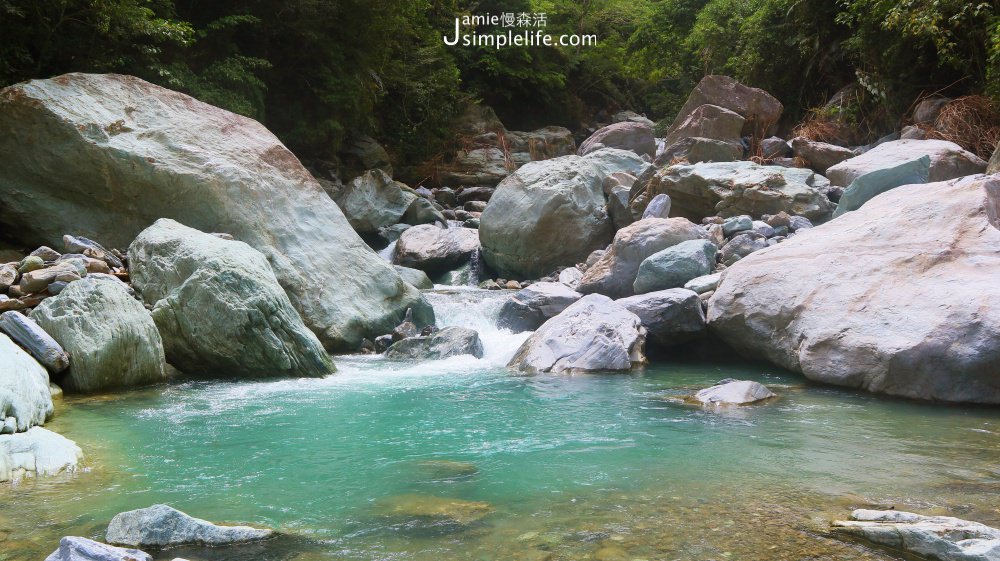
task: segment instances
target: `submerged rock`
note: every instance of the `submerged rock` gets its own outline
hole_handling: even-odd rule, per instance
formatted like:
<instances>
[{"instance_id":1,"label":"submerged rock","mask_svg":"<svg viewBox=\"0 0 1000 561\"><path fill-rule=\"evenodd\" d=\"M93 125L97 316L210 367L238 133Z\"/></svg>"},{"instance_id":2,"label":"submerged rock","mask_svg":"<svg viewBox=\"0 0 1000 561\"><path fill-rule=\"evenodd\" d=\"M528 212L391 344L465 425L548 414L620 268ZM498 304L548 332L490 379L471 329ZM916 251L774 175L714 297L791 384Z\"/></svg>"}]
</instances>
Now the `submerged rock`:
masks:
<instances>
[{"instance_id":1,"label":"submerged rock","mask_svg":"<svg viewBox=\"0 0 1000 561\"><path fill-rule=\"evenodd\" d=\"M185 374L196 375L237 377L296 376L322 377L335 370L332 362L315 335L306 328L277 280L264 256L243 242L225 240L193 229L168 219L162 219L141 233L129 248L130 272L134 287L153 308L153 319L162 337L167 360Z\"/></svg>"},{"instance_id":2,"label":"submerged rock","mask_svg":"<svg viewBox=\"0 0 1000 561\"><path fill-rule=\"evenodd\" d=\"M691 396L693 400L704 405L744 405L754 403L773 398L777 396L762 384L752 381L731 381L701 390Z\"/></svg>"},{"instance_id":3,"label":"submerged rock","mask_svg":"<svg viewBox=\"0 0 1000 561\"><path fill-rule=\"evenodd\" d=\"M479 521L495 511L489 503L450 498L413 494L406 494L390 497L377 502L375 506L375 513L380 516L406 521L414 521L427 523L466 526Z\"/></svg>"},{"instance_id":4,"label":"submerged rock","mask_svg":"<svg viewBox=\"0 0 1000 561\"><path fill-rule=\"evenodd\" d=\"M151 547L160 548L183 545L221 546L265 540L273 536L274 532L268 529L259 529L246 526L220 526L204 520L192 517L167 505L158 504L150 507L120 513L113 518L108 527L105 539L111 544L139 547Z\"/></svg>"},{"instance_id":5,"label":"submerged rock","mask_svg":"<svg viewBox=\"0 0 1000 561\"><path fill-rule=\"evenodd\" d=\"M48 556L45 561L153 561L152 556L140 550L121 548L105 544L81 537L69 536L62 538L58 549Z\"/></svg>"},{"instance_id":6,"label":"submerged rock","mask_svg":"<svg viewBox=\"0 0 1000 561\"><path fill-rule=\"evenodd\" d=\"M479 471L478 467L473 463L450 460L425 460L417 463L418 467L432 480L445 480L464 479L476 475Z\"/></svg>"},{"instance_id":7,"label":"submerged rock","mask_svg":"<svg viewBox=\"0 0 1000 561\"><path fill-rule=\"evenodd\" d=\"M34 426L43 424L52 416L54 408L49 387L49 376L44 368L5 335L0 334L0 421L5 423L9 419L13 419L14 431L23 432Z\"/></svg>"},{"instance_id":8,"label":"submerged rock","mask_svg":"<svg viewBox=\"0 0 1000 561\"><path fill-rule=\"evenodd\" d=\"M74 472L83 458L82 450L72 441L58 434L37 426L24 432L11 435L0 435L0 482L20 479L24 477L45 477Z\"/></svg>"},{"instance_id":9,"label":"submerged rock","mask_svg":"<svg viewBox=\"0 0 1000 561\"><path fill-rule=\"evenodd\" d=\"M558 315L547 321L523 343L507 366L516 370L527 373L551 372L556 373L568 373L607 370L627 370L646 362L643 353L646 331L642 326L640 318L621 305L602 295L591 294L571 305Z\"/></svg>"},{"instance_id":10,"label":"submerged rock","mask_svg":"<svg viewBox=\"0 0 1000 561\"><path fill-rule=\"evenodd\" d=\"M443 328L429 335L423 336L414 336L400 340L390 346L384 355L388 358L395 360L411 359L416 360L435 360L464 355L471 355L477 358L482 358L484 351L482 343L476 331L466 328L453 326Z\"/></svg>"},{"instance_id":11,"label":"submerged rock","mask_svg":"<svg viewBox=\"0 0 1000 561\"><path fill-rule=\"evenodd\" d=\"M263 253L306 325L331 349L356 349L362 338L387 332L410 306L429 314L429 305L362 241L321 186L275 136L257 122L131 76L75 73L13 85L0 92L0 151L5 157L0 173L0 196L5 202L0 224L4 232L55 247L70 230L115 247L125 247L145 228L160 218L171 218L206 232L224 230Z\"/></svg>"},{"instance_id":12,"label":"submerged rock","mask_svg":"<svg viewBox=\"0 0 1000 561\"><path fill-rule=\"evenodd\" d=\"M863 207L777 245L759 251L728 268L708 305L709 328L744 355L765 359L816 381L918 399L979 403L1000 403L1000 379L996 376L1000 357L1000 285L997 281L1000 240L996 211L1000 206L1000 180L991 177L897 187L868 201Z\"/></svg>"},{"instance_id":13,"label":"submerged rock","mask_svg":"<svg viewBox=\"0 0 1000 561\"><path fill-rule=\"evenodd\" d=\"M584 296L562 283L540 282L531 285L515 294L501 307L497 321L497 326L515 332L531 331L536 329L549 319L559 314L569 306Z\"/></svg>"},{"instance_id":14,"label":"submerged rock","mask_svg":"<svg viewBox=\"0 0 1000 561\"><path fill-rule=\"evenodd\" d=\"M166 377L163 342L155 324L148 311L126 291L124 284L113 278L88 278L68 285L58 296L47 299L31 312L31 317L70 353L72 360L67 373L61 382L64 390L80 392L93 392L106 389L135 387L165 381Z\"/></svg>"},{"instance_id":15,"label":"submerged rock","mask_svg":"<svg viewBox=\"0 0 1000 561\"><path fill-rule=\"evenodd\" d=\"M1000 561L1000 530L983 524L946 516L925 516L908 512L892 510L882 511L859 509L852 512L850 521L833 521L833 532L857 537L882 546L940 561Z\"/></svg>"}]
</instances>

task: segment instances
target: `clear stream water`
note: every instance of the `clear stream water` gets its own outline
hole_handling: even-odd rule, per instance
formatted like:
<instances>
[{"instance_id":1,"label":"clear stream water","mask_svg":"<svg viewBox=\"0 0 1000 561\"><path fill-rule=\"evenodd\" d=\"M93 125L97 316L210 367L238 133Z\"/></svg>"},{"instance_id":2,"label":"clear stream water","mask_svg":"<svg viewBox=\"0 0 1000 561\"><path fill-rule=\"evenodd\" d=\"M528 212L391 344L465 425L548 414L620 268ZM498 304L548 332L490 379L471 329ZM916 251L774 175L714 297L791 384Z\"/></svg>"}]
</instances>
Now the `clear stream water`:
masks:
<instances>
[{"instance_id":1,"label":"clear stream water","mask_svg":"<svg viewBox=\"0 0 1000 561\"><path fill-rule=\"evenodd\" d=\"M441 323L478 328L487 349L483 360L464 357L419 364L399 364L372 357L338 357L339 373L326 379L253 382L186 382L118 395L66 399L50 427L77 441L87 453L88 471L54 479L28 480L0 492L0 560L42 560L65 534L100 538L115 513L162 502L215 522L242 522L278 528L286 536L258 545L227 549L185 549L156 552L157 559L224 560L562 560L895 559L894 554L835 539L827 531L830 522L861 506L888 507L954 515L1000 525L1000 412L992 409L930 406L808 384L799 377L762 365L659 362L632 374L520 377L502 368L524 337L497 330L492 321L505 295L474 290L430 294ZM761 380L782 395L774 403L727 412L706 411L679 403L676 398L728 376ZM489 514L471 523L392 515L386 506L428 497L474 501Z\"/></svg>"}]
</instances>

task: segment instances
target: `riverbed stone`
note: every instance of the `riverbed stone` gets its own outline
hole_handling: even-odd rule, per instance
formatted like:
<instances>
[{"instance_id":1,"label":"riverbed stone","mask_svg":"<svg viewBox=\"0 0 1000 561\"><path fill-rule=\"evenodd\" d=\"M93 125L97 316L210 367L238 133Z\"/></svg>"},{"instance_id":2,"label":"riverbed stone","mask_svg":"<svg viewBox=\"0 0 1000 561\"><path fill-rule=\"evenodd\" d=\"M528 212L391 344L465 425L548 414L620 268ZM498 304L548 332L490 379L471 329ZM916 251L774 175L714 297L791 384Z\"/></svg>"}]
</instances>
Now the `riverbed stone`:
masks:
<instances>
[{"instance_id":1,"label":"riverbed stone","mask_svg":"<svg viewBox=\"0 0 1000 561\"><path fill-rule=\"evenodd\" d=\"M153 561L153 557L147 553L136 549L122 548L94 541L83 537L68 536L62 538L58 549L48 556L45 561Z\"/></svg>"},{"instance_id":2,"label":"riverbed stone","mask_svg":"<svg viewBox=\"0 0 1000 561\"><path fill-rule=\"evenodd\" d=\"M791 144L794 156L803 160L808 167L818 173L824 174L831 167L857 155L851 149L823 142L814 141L804 137L797 137L792 139Z\"/></svg>"},{"instance_id":3,"label":"riverbed stone","mask_svg":"<svg viewBox=\"0 0 1000 561\"><path fill-rule=\"evenodd\" d=\"M692 91L676 117L668 131L668 135L675 130L699 107L706 104L718 106L739 114L746 120L742 134L746 136L768 132L776 125L783 111L783 105L766 91L746 86L730 77L721 75L708 75L703 78Z\"/></svg>"},{"instance_id":4,"label":"riverbed stone","mask_svg":"<svg viewBox=\"0 0 1000 561\"><path fill-rule=\"evenodd\" d=\"M677 126L670 131L665 138L665 144L670 147L685 138L695 137L721 141L734 146L740 146L741 133L746 120L739 114L719 106L710 104L706 104L697 107Z\"/></svg>"},{"instance_id":5,"label":"riverbed stone","mask_svg":"<svg viewBox=\"0 0 1000 561\"><path fill-rule=\"evenodd\" d=\"M558 276L558 281L563 284L574 290L577 289L583 277L583 273L579 268L574 266L575 267L568 267L560 272Z\"/></svg>"},{"instance_id":6,"label":"riverbed stone","mask_svg":"<svg viewBox=\"0 0 1000 561\"><path fill-rule=\"evenodd\" d=\"M562 266L572 265L584 261L590 252L608 245L613 235L612 222L607 212L603 184L606 174L601 168L586 157L565 156L559 158L527 164L501 182L481 217L479 232L485 261L502 276L520 278L539 278Z\"/></svg>"},{"instance_id":7,"label":"riverbed stone","mask_svg":"<svg viewBox=\"0 0 1000 561\"><path fill-rule=\"evenodd\" d=\"M221 526L201 519L195 518L167 505L159 504L150 507L119 513L110 522L105 537L106 541L112 544L123 546L162 548L183 545L222 546L259 541L273 537L274 531L267 529L261 529L244 526Z\"/></svg>"},{"instance_id":8,"label":"riverbed stone","mask_svg":"<svg viewBox=\"0 0 1000 561\"><path fill-rule=\"evenodd\" d=\"M651 158L655 156L656 146L652 128L648 124L630 121L626 121L606 126L598 130L583 142L578 149L578 155L583 156L604 148L614 148L631 151L641 156L646 155Z\"/></svg>"},{"instance_id":9,"label":"riverbed stone","mask_svg":"<svg viewBox=\"0 0 1000 561\"><path fill-rule=\"evenodd\" d=\"M424 271L417 269L395 265L394 267L402 279L406 282L419 289L429 289L433 288L434 284Z\"/></svg>"},{"instance_id":10,"label":"riverbed stone","mask_svg":"<svg viewBox=\"0 0 1000 561\"><path fill-rule=\"evenodd\" d=\"M683 288L673 288L619 299L616 302L638 316L643 326L647 330L648 344L660 347L669 347L701 338L707 331L705 314L697 293Z\"/></svg>"},{"instance_id":11,"label":"riverbed stone","mask_svg":"<svg viewBox=\"0 0 1000 561\"><path fill-rule=\"evenodd\" d=\"M664 194L659 194L651 199L643 212L642 219L653 218L669 218L671 207L671 201L668 195Z\"/></svg>"},{"instance_id":12,"label":"riverbed stone","mask_svg":"<svg viewBox=\"0 0 1000 561\"><path fill-rule=\"evenodd\" d=\"M695 292L699 294L703 294L712 291L716 289L721 279L721 272L695 278L685 283L684 288Z\"/></svg>"},{"instance_id":13,"label":"riverbed stone","mask_svg":"<svg viewBox=\"0 0 1000 561\"><path fill-rule=\"evenodd\" d=\"M645 194L651 197L661 193L670 195L672 203L672 214L685 217L696 222L707 216L718 215L724 217L747 215L757 219L766 214L775 214L782 211L819 220L828 219L836 206L825 196L830 184L825 178L808 169L761 165L747 161L676 165L665 168L656 173L645 186Z\"/></svg>"},{"instance_id":14,"label":"riverbed stone","mask_svg":"<svg viewBox=\"0 0 1000 561\"><path fill-rule=\"evenodd\" d=\"M196 230L169 219L161 219L142 232L129 248L130 273L134 287L153 308L152 317L162 337L164 350L169 363L188 375L238 377L298 376L321 377L335 371L333 363L314 334L306 328L278 281L265 257L243 242L226 240Z\"/></svg>"},{"instance_id":15,"label":"riverbed stone","mask_svg":"<svg viewBox=\"0 0 1000 561\"><path fill-rule=\"evenodd\" d=\"M985 172L987 174L995 174L1000 173L1000 143L998 143L997 147L994 151L988 163L987 168Z\"/></svg>"},{"instance_id":16,"label":"riverbed stone","mask_svg":"<svg viewBox=\"0 0 1000 561\"><path fill-rule=\"evenodd\" d=\"M749 356L761 358L816 381L916 399L976 403L1000 403L1000 384L995 369L1000 360L1000 287L995 278L1000 266L1000 232L989 216L1000 194L1000 178L986 177L898 187L873 198L861 208L775 246L763 249L729 267L708 305L709 327L737 350Z\"/></svg>"},{"instance_id":17,"label":"riverbed stone","mask_svg":"<svg viewBox=\"0 0 1000 561\"><path fill-rule=\"evenodd\" d=\"M721 259L723 264L729 266L755 252L768 247L768 240L762 235L756 232L749 231L741 233L735 236L720 249Z\"/></svg>"},{"instance_id":18,"label":"riverbed stone","mask_svg":"<svg viewBox=\"0 0 1000 561\"><path fill-rule=\"evenodd\" d=\"M28 316L16 311L8 311L0 314L0 331L5 333L27 351L43 366L51 373L56 374L63 372L69 365L69 356L61 345L44 329Z\"/></svg>"},{"instance_id":19,"label":"riverbed stone","mask_svg":"<svg viewBox=\"0 0 1000 561\"><path fill-rule=\"evenodd\" d=\"M49 379L47 371L8 337L0 333L0 419L14 419L15 432L25 432L33 426L44 424L52 415L54 410L51 395L48 389Z\"/></svg>"},{"instance_id":20,"label":"riverbed stone","mask_svg":"<svg viewBox=\"0 0 1000 561\"><path fill-rule=\"evenodd\" d=\"M120 281L108 278L88 278L69 285L56 296L45 300L31 312L31 318L68 352L72 358L68 371L60 382L65 390L77 392L93 392L115 388L129 388L166 381L164 351L161 336L149 312L136 300L130 296Z\"/></svg>"},{"instance_id":21,"label":"riverbed stone","mask_svg":"<svg viewBox=\"0 0 1000 561\"><path fill-rule=\"evenodd\" d=\"M722 224L722 228L724 236L731 237L737 233L740 232L753 229L753 221L751 217L747 215L742 215L740 216L730 217Z\"/></svg>"},{"instance_id":22,"label":"riverbed stone","mask_svg":"<svg viewBox=\"0 0 1000 561\"><path fill-rule=\"evenodd\" d=\"M582 298L582 294L570 288L561 282L537 282L521 290L510 298L500 309L497 320L497 326L514 332L533 331L540 327L544 322L560 313L572 304Z\"/></svg>"},{"instance_id":23,"label":"riverbed stone","mask_svg":"<svg viewBox=\"0 0 1000 561\"><path fill-rule=\"evenodd\" d=\"M453 227L443 228L436 225L425 224L407 229L399 238L393 254L394 264L417 269L427 272L436 273L448 271L467 264L480 247L479 230L461 227Z\"/></svg>"},{"instance_id":24,"label":"riverbed stone","mask_svg":"<svg viewBox=\"0 0 1000 561\"><path fill-rule=\"evenodd\" d=\"M852 512L850 521L833 521L833 532L863 539L875 544L922 557L939 561L995 561L1000 559L1000 530L983 524L948 516L926 516L905 511L856 509Z\"/></svg>"},{"instance_id":25,"label":"riverbed stone","mask_svg":"<svg viewBox=\"0 0 1000 561\"><path fill-rule=\"evenodd\" d=\"M578 289L583 294L597 293L616 299L634 294L634 285L641 263L653 254L686 241L707 239L708 235L704 229L685 218L649 218L638 221L619 231L615 236L611 248L586 270Z\"/></svg>"},{"instance_id":26,"label":"riverbed stone","mask_svg":"<svg viewBox=\"0 0 1000 561\"><path fill-rule=\"evenodd\" d=\"M690 280L711 273L716 262L717 246L709 240L700 239L685 241L655 253L641 262L635 278L633 287L636 294L642 294L655 291L682 287Z\"/></svg>"},{"instance_id":27,"label":"riverbed stone","mask_svg":"<svg viewBox=\"0 0 1000 561\"><path fill-rule=\"evenodd\" d=\"M74 442L58 434L35 425L26 431L11 435L0 435L0 481L15 481L25 477L48 477L75 472L83 459L83 452Z\"/></svg>"},{"instance_id":28,"label":"riverbed stone","mask_svg":"<svg viewBox=\"0 0 1000 561\"><path fill-rule=\"evenodd\" d=\"M746 405L778 397L765 386L756 381L744 381L734 380L703 389L694 394L693 400L705 405L719 406L732 405Z\"/></svg>"},{"instance_id":29,"label":"riverbed stone","mask_svg":"<svg viewBox=\"0 0 1000 561\"><path fill-rule=\"evenodd\" d=\"M900 140L883 143L861 155L844 161L829 168L826 174L832 185L846 187L859 177L877 170L891 168L926 156L930 159L929 166L929 182L938 182L984 172L987 166L986 162L952 142L941 140Z\"/></svg>"},{"instance_id":30,"label":"riverbed stone","mask_svg":"<svg viewBox=\"0 0 1000 561\"><path fill-rule=\"evenodd\" d=\"M637 315L604 295L590 293L545 323L523 343L507 366L515 370L529 374L548 372L555 373L567 373L612 370L628 370L645 362L644 350L646 331Z\"/></svg>"},{"instance_id":31,"label":"riverbed stone","mask_svg":"<svg viewBox=\"0 0 1000 561\"><path fill-rule=\"evenodd\" d=\"M436 360L465 355L471 355L477 358L483 358L484 348L477 332L464 327L450 326L441 329L425 336L415 336L398 341L388 348L385 354L386 358L393 360Z\"/></svg>"},{"instance_id":32,"label":"riverbed stone","mask_svg":"<svg viewBox=\"0 0 1000 561\"><path fill-rule=\"evenodd\" d=\"M339 191L334 199L355 231L360 234L369 235L377 233L379 229L403 222L414 224L419 223L402 220L403 216L418 197L411 189L404 184L393 180L391 176L381 169L370 169L352 180Z\"/></svg>"},{"instance_id":33,"label":"riverbed stone","mask_svg":"<svg viewBox=\"0 0 1000 561\"><path fill-rule=\"evenodd\" d=\"M920 158L891 167L878 169L857 177L845 190L838 203L838 207L833 216L836 217L859 208L866 202L876 196L891 189L904 185L928 183L930 168L930 159L927 155Z\"/></svg>"},{"instance_id":34,"label":"riverbed stone","mask_svg":"<svg viewBox=\"0 0 1000 561\"><path fill-rule=\"evenodd\" d=\"M328 349L355 349L363 338L387 332L410 306L430 315L430 305L356 234L336 204L289 150L260 123L128 75L74 73L12 85L0 93L0 153L6 155L0 173L0 198L5 199L0 228L26 242L58 246L65 232L73 232L113 247L127 247L140 232L160 218L171 218L205 232L225 231L264 254L296 310Z\"/></svg>"},{"instance_id":35,"label":"riverbed stone","mask_svg":"<svg viewBox=\"0 0 1000 561\"><path fill-rule=\"evenodd\" d=\"M679 163L720 162L736 161L743 157L743 146L738 142L734 143L716 139L697 137L684 137L669 145L661 152L657 156L653 163L658 167L663 167Z\"/></svg>"}]
</instances>

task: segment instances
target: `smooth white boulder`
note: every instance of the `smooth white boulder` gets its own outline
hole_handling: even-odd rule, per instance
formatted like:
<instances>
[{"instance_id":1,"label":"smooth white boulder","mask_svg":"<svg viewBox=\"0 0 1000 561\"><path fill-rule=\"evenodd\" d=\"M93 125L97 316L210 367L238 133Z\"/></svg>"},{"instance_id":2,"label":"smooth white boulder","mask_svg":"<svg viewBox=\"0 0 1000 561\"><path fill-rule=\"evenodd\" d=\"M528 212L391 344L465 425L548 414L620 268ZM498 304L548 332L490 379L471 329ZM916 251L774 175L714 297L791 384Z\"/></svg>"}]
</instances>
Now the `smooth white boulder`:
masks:
<instances>
[{"instance_id":1,"label":"smooth white boulder","mask_svg":"<svg viewBox=\"0 0 1000 561\"><path fill-rule=\"evenodd\" d=\"M142 551L134 549L121 548L105 544L81 537L68 536L62 538L58 549L48 556L45 561L153 561L152 556Z\"/></svg>"},{"instance_id":2,"label":"smooth white boulder","mask_svg":"<svg viewBox=\"0 0 1000 561\"><path fill-rule=\"evenodd\" d=\"M876 544L939 561L1000 561L1000 530L980 523L944 516L925 516L904 511L859 509L852 512L851 521L833 521L834 532L861 538Z\"/></svg>"},{"instance_id":3,"label":"smooth white boulder","mask_svg":"<svg viewBox=\"0 0 1000 561\"><path fill-rule=\"evenodd\" d=\"M977 403L1000 403L1000 281L1000 233L997 214L1000 209L1000 178L986 177L898 187L871 199L857 210L743 258L723 272L721 282L708 303L709 328L743 354L766 360L820 382L917 399Z\"/></svg>"},{"instance_id":4,"label":"smooth white boulder","mask_svg":"<svg viewBox=\"0 0 1000 561\"><path fill-rule=\"evenodd\" d=\"M0 482L20 479L24 477L42 477L74 472L83 459L82 450L72 441L58 434L37 426L24 432L11 435L0 435Z\"/></svg>"},{"instance_id":5,"label":"smooth white boulder","mask_svg":"<svg viewBox=\"0 0 1000 561\"><path fill-rule=\"evenodd\" d=\"M507 366L524 373L569 373L608 370L628 370L645 362L644 349L646 331L639 317L605 296L593 294L584 297L547 321L523 343Z\"/></svg>"},{"instance_id":6,"label":"smooth white boulder","mask_svg":"<svg viewBox=\"0 0 1000 561\"><path fill-rule=\"evenodd\" d=\"M49 389L49 378L46 369L37 362L4 334L0 334L0 425L8 418L14 418L17 433L26 431L33 426L44 424L53 413L54 408Z\"/></svg>"},{"instance_id":7,"label":"smooth white boulder","mask_svg":"<svg viewBox=\"0 0 1000 561\"><path fill-rule=\"evenodd\" d=\"M745 405L773 398L777 396L765 386L755 381L731 381L700 390L694 394L693 399L705 405L721 406L730 405Z\"/></svg>"}]
</instances>

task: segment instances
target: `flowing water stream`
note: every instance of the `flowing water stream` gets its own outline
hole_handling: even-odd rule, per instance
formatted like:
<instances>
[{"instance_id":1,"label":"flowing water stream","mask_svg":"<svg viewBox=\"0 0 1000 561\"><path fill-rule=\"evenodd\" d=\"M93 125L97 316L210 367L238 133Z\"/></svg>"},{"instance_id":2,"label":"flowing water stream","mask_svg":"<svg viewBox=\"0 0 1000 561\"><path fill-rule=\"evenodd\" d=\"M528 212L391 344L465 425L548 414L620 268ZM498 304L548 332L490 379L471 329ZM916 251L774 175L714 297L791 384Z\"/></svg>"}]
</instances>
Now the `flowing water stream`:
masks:
<instances>
[{"instance_id":1,"label":"flowing water stream","mask_svg":"<svg viewBox=\"0 0 1000 561\"><path fill-rule=\"evenodd\" d=\"M209 521L259 524L280 529L287 536L259 545L228 549L159 551L156 559L363 560L710 560L895 559L890 553L839 541L826 534L830 520L865 505L954 515L1000 525L1000 413L990 409L929 406L807 384L799 377L757 364L656 363L631 374L521 377L507 372L503 366L525 337L496 329L493 319L507 294L469 289L448 289L428 293L441 324L476 328L484 339L485 358L462 357L426 363L392 363L377 357L338 357L339 374L323 379L246 382L188 382L118 395L66 399L50 427L77 441L88 455L89 471L55 479L29 480L0 491L0 560L42 560L65 534L100 538L114 513L164 502ZM677 398L726 377L759 379L782 396L771 404L719 413L679 404ZM468 500L450 520L401 514L398 508L442 508L440 499Z\"/></svg>"}]
</instances>

